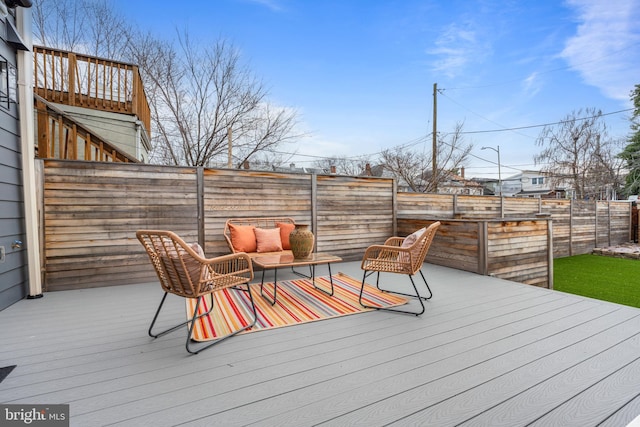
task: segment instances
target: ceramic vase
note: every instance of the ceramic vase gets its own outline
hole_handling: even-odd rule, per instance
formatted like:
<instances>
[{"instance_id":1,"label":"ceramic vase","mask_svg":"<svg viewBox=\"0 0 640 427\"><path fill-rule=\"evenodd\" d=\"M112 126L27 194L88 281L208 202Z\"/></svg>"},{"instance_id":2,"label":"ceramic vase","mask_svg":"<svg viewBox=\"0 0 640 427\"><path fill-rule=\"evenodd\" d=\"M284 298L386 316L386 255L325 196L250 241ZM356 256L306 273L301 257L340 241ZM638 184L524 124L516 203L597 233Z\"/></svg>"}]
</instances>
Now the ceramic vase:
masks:
<instances>
[{"instance_id":1,"label":"ceramic vase","mask_svg":"<svg viewBox=\"0 0 640 427\"><path fill-rule=\"evenodd\" d=\"M307 224L295 224L295 228L290 234L290 244L293 255L295 259L301 259L308 258L311 253L312 253L314 245L314 235Z\"/></svg>"}]
</instances>

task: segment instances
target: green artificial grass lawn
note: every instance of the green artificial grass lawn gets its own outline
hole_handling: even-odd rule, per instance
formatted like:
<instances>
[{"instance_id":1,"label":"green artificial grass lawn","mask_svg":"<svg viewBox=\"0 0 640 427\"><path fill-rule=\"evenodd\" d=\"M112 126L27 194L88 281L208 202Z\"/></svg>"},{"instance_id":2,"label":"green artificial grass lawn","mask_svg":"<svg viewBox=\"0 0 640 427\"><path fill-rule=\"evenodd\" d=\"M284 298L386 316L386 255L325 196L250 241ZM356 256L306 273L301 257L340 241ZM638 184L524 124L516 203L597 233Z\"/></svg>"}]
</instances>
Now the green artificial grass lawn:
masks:
<instances>
[{"instance_id":1,"label":"green artificial grass lawn","mask_svg":"<svg viewBox=\"0 0 640 427\"><path fill-rule=\"evenodd\" d=\"M636 307L640 307L640 260L587 254L563 258L554 259L554 289L560 291L612 302Z\"/></svg>"}]
</instances>

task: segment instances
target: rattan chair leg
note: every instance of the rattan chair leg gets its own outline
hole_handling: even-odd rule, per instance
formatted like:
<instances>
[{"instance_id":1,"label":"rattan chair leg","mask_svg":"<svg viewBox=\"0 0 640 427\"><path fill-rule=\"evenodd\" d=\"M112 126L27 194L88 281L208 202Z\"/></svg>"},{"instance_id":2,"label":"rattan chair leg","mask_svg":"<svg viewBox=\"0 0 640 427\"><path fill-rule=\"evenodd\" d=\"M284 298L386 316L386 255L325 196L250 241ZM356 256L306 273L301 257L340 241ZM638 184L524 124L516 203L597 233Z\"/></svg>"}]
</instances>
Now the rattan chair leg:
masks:
<instances>
[{"instance_id":1,"label":"rattan chair leg","mask_svg":"<svg viewBox=\"0 0 640 427\"><path fill-rule=\"evenodd\" d=\"M429 293L429 297L426 297L419 295L404 293L396 291L391 291L382 289L378 286L379 276L379 271L377 279L376 285L379 290L383 292L390 292L396 294L415 298L419 298L424 301L431 299L433 295L424 275L420 269L419 272L422 278L426 288ZM413 283L412 275L409 275ZM417 288L415 293L418 293ZM416 287L414 283L414 289Z\"/></svg>"},{"instance_id":2,"label":"rattan chair leg","mask_svg":"<svg viewBox=\"0 0 640 427\"><path fill-rule=\"evenodd\" d=\"M148 331L149 336L154 337L152 338L157 338L164 335L176 330L192 321L194 319L187 320L161 332L157 333L153 333L152 330L158 317L161 310L166 299L168 292L165 292L163 297L153 319ZM197 318L208 315L213 307L205 313L202 314ZM197 314L197 309L200 303L202 297L199 297L196 306L196 312Z\"/></svg>"},{"instance_id":3,"label":"rattan chair leg","mask_svg":"<svg viewBox=\"0 0 640 427\"><path fill-rule=\"evenodd\" d=\"M210 313L213 308L213 298L212 300L211 309L205 314L197 316L198 307L200 302L199 298L194 310L194 314L190 325L186 343L186 351L192 354L196 354L217 344L226 339L254 326L257 320L257 312L249 284L247 284L247 289L241 291L248 292L253 314L253 318L251 323L213 341L203 345L201 345L195 349L191 348L190 344L192 341L192 335L196 320L201 317Z\"/></svg>"},{"instance_id":4,"label":"rattan chair leg","mask_svg":"<svg viewBox=\"0 0 640 427\"><path fill-rule=\"evenodd\" d=\"M402 293L400 292L385 290L380 288L379 283L380 272L377 272L376 287L382 291L411 297L417 299L421 307L420 311L403 310L392 307L378 307L365 305L362 300L366 277L375 272L371 271L364 271L359 300L362 307L375 309L409 314L418 316L424 313L426 308L423 301L432 298L432 293L421 271L420 272L425 283L429 291L429 297L424 297L420 296L412 275L408 275L414 290L415 290L415 294Z\"/></svg>"}]
</instances>

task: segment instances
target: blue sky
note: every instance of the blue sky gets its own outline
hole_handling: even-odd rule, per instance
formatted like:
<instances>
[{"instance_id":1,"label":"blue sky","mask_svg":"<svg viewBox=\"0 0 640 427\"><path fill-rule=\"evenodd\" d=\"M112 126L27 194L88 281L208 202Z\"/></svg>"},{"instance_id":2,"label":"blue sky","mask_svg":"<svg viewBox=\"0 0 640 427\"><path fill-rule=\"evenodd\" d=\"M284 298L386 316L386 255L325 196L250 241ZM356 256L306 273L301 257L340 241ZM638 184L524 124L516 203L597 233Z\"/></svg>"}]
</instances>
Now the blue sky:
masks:
<instances>
[{"instance_id":1,"label":"blue sky","mask_svg":"<svg viewBox=\"0 0 640 427\"><path fill-rule=\"evenodd\" d=\"M640 80L640 0L571 0L567 1L521 0L207 0L184 2L157 0L113 0L117 10L141 28L171 40L178 29L187 28L203 42L224 37L234 43L253 72L267 84L271 103L298 111L301 129L311 135L295 145L282 146L282 151L299 152L294 161L298 166L310 166L317 156L356 157L366 155L373 157L382 150L410 143L415 150L430 150L433 110L433 84L438 84L438 132L450 133L457 122L464 122L465 139L476 147L466 167L466 177L497 177L496 153L481 146L500 147L503 178L524 169L535 168L532 157L542 149L534 144L543 127L531 127L559 121L574 111L591 107L610 113L631 108L629 93ZM607 115L610 137L625 138L629 133L629 112ZM494 132L489 131L525 127L519 130Z\"/></svg>"}]
</instances>

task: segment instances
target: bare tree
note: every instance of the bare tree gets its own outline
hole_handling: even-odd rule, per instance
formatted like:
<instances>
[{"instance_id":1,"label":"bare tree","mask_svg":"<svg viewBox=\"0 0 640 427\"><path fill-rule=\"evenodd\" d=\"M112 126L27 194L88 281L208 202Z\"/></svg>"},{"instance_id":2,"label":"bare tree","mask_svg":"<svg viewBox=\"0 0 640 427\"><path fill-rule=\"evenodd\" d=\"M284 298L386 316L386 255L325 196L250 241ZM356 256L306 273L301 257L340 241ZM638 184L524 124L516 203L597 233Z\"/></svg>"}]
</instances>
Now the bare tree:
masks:
<instances>
[{"instance_id":1,"label":"bare tree","mask_svg":"<svg viewBox=\"0 0 640 427\"><path fill-rule=\"evenodd\" d=\"M66 49L74 51L79 48L83 39L83 32L82 25L83 21L82 10L79 6L81 4L73 0L43 0L33 3L33 27L34 35L38 42L49 47L53 47L61 49Z\"/></svg>"},{"instance_id":2,"label":"bare tree","mask_svg":"<svg viewBox=\"0 0 640 427\"><path fill-rule=\"evenodd\" d=\"M597 166L593 173L591 185L589 187L590 191L588 197L604 200L615 200L624 195L625 183L625 168L626 162L618 155L624 144L624 140L619 139L615 140L610 140L606 147L597 152Z\"/></svg>"},{"instance_id":3,"label":"bare tree","mask_svg":"<svg viewBox=\"0 0 640 427\"><path fill-rule=\"evenodd\" d=\"M129 45L133 29L131 25L126 21L124 16L112 8L111 4L104 0L93 1L83 0L83 6L86 19L85 23L86 31L86 36L90 45L87 46L89 53L104 58L127 61L129 57L128 53L133 47Z\"/></svg>"},{"instance_id":4,"label":"bare tree","mask_svg":"<svg viewBox=\"0 0 640 427\"><path fill-rule=\"evenodd\" d=\"M413 192L435 192L433 174L432 152L428 151L419 152L402 147L397 147L392 149L384 150L381 154L381 160L384 168L395 176L399 180L405 183ZM447 135L439 136L437 144L436 182L441 183L447 180L452 173L456 173L464 164L473 148L473 144L465 144L462 132L463 124L457 123L453 132Z\"/></svg>"},{"instance_id":5,"label":"bare tree","mask_svg":"<svg viewBox=\"0 0 640 427\"><path fill-rule=\"evenodd\" d=\"M121 60L125 58L127 47L132 29L123 16L113 9L110 3L105 0L40 0L33 3L33 28L37 42L46 46L110 59Z\"/></svg>"},{"instance_id":6,"label":"bare tree","mask_svg":"<svg viewBox=\"0 0 640 427\"><path fill-rule=\"evenodd\" d=\"M280 144L294 141L303 135L295 133L296 124L296 112L290 109L274 106L266 100L267 92L263 84L242 64L240 55L231 43L222 39L212 44L198 45L192 42L187 31L178 34L173 42L166 42L149 34L137 33L112 6L107 0L40 0L34 4L34 29L39 42L47 46L138 64L141 73L152 116L152 151L149 158L155 163L177 165L202 166L227 165L230 159L232 166L241 167L245 160L265 156Z\"/></svg>"},{"instance_id":7,"label":"bare tree","mask_svg":"<svg viewBox=\"0 0 640 427\"><path fill-rule=\"evenodd\" d=\"M544 164L543 171L548 172L550 185L560 186L564 183L571 185L578 199L591 198L599 198L601 194L608 192L607 187L615 186L618 179L611 176L618 168L613 162L614 158L609 154L614 151L614 142L608 138L607 127L602 118L602 112L593 108L575 111L568 115L557 125L545 127L535 143L544 149L534 157L535 164Z\"/></svg>"},{"instance_id":8,"label":"bare tree","mask_svg":"<svg viewBox=\"0 0 640 427\"><path fill-rule=\"evenodd\" d=\"M403 147L395 147L395 148L384 150L381 154L381 160L383 167L395 177L400 183L404 183L414 192L428 192L430 177L431 167L430 163L431 159L431 154L426 154L423 152L414 152Z\"/></svg>"},{"instance_id":9,"label":"bare tree","mask_svg":"<svg viewBox=\"0 0 640 427\"><path fill-rule=\"evenodd\" d=\"M212 45L196 45L191 41L188 32L178 34L176 45L160 41L149 36L143 37L135 42L135 61L139 66L146 84L148 97L152 106L155 132L152 160L164 164L199 166L213 166L228 163L230 150L232 154L232 166L239 167L257 153L272 150L281 143L295 140L301 136L293 133L296 123L296 112L283 108L275 108L266 101L266 91L263 84L241 63L239 53L230 42L220 40Z\"/></svg>"},{"instance_id":10,"label":"bare tree","mask_svg":"<svg viewBox=\"0 0 640 427\"><path fill-rule=\"evenodd\" d=\"M234 158L238 167L250 159L260 157L263 161L277 167L286 161L280 153L272 153L272 149L286 143L293 142L305 135L293 132L296 126L296 112L285 108L277 108L267 103L262 103L241 122L244 135L233 151ZM292 154L286 158L291 158Z\"/></svg>"}]
</instances>

